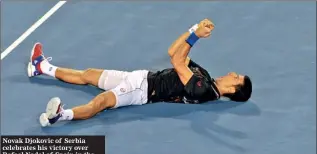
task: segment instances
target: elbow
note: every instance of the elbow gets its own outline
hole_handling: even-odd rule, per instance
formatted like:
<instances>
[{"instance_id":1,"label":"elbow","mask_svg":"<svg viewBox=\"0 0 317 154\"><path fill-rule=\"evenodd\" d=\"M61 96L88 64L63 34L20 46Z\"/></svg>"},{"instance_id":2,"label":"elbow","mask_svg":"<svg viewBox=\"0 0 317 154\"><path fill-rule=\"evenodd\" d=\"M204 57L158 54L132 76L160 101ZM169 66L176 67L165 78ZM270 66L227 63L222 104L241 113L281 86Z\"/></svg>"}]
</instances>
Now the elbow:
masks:
<instances>
[{"instance_id":1,"label":"elbow","mask_svg":"<svg viewBox=\"0 0 317 154\"><path fill-rule=\"evenodd\" d=\"M171 47L168 51L168 55L171 57L173 57L174 53L175 53L173 49Z\"/></svg>"},{"instance_id":2,"label":"elbow","mask_svg":"<svg viewBox=\"0 0 317 154\"><path fill-rule=\"evenodd\" d=\"M183 66L185 66L185 62L174 56L172 56L171 59L171 63L174 67L175 68Z\"/></svg>"}]
</instances>

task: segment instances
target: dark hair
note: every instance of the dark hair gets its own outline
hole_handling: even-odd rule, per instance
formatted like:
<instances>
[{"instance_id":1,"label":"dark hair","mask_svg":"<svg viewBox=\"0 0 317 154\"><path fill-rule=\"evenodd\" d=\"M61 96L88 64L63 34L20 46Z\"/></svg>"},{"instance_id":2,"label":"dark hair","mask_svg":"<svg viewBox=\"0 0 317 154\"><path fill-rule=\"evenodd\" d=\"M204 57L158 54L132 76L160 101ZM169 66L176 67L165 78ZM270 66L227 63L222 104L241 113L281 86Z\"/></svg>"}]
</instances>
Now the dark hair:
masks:
<instances>
[{"instance_id":1,"label":"dark hair","mask_svg":"<svg viewBox=\"0 0 317 154\"><path fill-rule=\"evenodd\" d=\"M236 86L236 92L232 94L230 94L224 95L229 98L230 98L230 100L238 102L246 102L251 97L252 91L252 84L251 80L249 76L245 76L244 79L244 83L241 85Z\"/></svg>"}]
</instances>

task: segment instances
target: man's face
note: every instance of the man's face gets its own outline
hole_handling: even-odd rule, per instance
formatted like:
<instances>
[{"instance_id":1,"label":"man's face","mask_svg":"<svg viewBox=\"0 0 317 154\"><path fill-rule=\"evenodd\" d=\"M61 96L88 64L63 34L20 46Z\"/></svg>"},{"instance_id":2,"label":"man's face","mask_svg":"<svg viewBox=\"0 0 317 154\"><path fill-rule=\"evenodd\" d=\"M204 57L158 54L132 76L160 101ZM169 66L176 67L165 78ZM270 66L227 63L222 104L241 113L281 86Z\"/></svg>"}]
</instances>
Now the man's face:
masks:
<instances>
[{"instance_id":1,"label":"man's face","mask_svg":"<svg viewBox=\"0 0 317 154\"><path fill-rule=\"evenodd\" d=\"M240 85L242 85L244 81L244 76L242 75L240 75L234 72L231 72L226 75L221 77L220 77L216 79L218 85L221 85L222 87L231 88L229 87L234 87Z\"/></svg>"}]
</instances>

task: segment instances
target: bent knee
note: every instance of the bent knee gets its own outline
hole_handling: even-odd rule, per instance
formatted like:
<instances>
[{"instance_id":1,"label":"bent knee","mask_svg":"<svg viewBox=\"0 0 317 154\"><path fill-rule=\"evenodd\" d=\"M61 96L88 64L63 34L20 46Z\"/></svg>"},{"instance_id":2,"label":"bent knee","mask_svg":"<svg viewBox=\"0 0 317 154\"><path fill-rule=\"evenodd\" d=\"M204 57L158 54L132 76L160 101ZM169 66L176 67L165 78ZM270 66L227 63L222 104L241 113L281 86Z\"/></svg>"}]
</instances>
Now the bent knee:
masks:
<instances>
[{"instance_id":1,"label":"bent knee","mask_svg":"<svg viewBox=\"0 0 317 154\"><path fill-rule=\"evenodd\" d=\"M89 105L89 109L90 108L95 112L99 112L106 109L111 108L113 108L116 104L116 98L113 92L109 91L108 92L104 92L95 97L89 104L86 105Z\"/></svg>"},{"instance_id":2,"label":"bent knee","mask_svg":"<svg viewBox=\"0 0 317 154\"><path fill-rule=\"evenodd\" d=\"M103 71L104 70L101 70L97 69L89 68L87 69L83 71L82 70L81 76L81 80L87 84L91 84L95 86L98 86L99 79Z\"/></svg>"}]
</instances>

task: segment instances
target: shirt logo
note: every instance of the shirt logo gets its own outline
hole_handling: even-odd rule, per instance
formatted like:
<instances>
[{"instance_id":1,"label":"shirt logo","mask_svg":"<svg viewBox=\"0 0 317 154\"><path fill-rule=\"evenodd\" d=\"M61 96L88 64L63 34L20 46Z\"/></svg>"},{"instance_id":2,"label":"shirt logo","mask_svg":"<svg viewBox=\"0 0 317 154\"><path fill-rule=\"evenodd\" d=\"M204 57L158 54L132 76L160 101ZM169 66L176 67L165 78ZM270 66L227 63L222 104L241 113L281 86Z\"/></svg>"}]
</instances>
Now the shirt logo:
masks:
<instances>
[{"instance_id":1,"label":"shirt logo","mask_svg":"<svg viewBox=\"0 0 317 154\"><path fill-rule=\"evenodd\" d=\"M200 88L202 85L201 81L198 81L197 84Z\"/></svg>"},{"instance_id":2,"label":"shirt logo","mask_svg":"<svg viewBox=\"0 0 317 154\"><path fill-rule=\"evenodd\" d=\"M125 92L126 90L123 88L120 89L121 92Z\"/></svg>"}]
</instances>

